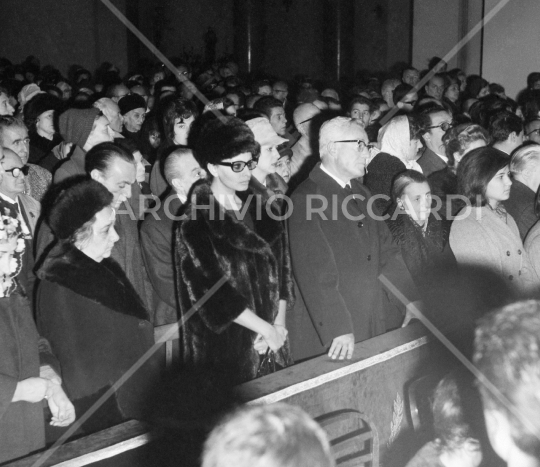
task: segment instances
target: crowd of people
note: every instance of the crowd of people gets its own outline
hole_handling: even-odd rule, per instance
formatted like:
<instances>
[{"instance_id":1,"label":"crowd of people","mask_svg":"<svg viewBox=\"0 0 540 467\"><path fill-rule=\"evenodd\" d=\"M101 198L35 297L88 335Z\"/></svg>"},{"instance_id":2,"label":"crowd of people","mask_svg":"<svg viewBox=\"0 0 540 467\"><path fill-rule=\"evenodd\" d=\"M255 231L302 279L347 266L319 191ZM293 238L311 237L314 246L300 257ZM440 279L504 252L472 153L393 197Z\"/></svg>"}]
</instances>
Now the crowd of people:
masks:
<instances>
[{"instance_id":1,"label":"crowd of people","mask_svg":"<svg viewBox=\"0 0 540 467\"><path fill-rule=\"evenodd\" d=\"M518 302L540 296L540 73L532 73L516 101L507 96L502 86L448 67L437 58L422 72L408 66L400 76L365 75L328 86L302 75L289 80L275 76L245 76L231 60L198 67L174 58L175 73L165 67L145 62L123 77L115 66L105 62L94 73L74 64L66 75L30 56L19 65L0 58L0 247L2 324L0 394L0 462L20 457L45 446L44 423L40 402L46 398L54 426L65 427L84 414L108 391L113 394L80 423L79 433L92 433L131 418L147 418L145 402L163 376L162 353L147 357L154 343L154 328L179 322L178 374L206 376L216 384L237 385L324 353L336 360L352 359L356 343L404 326L423 313L466 353L471 351L475 322L493 308L504 306L501 317L525 307L534 329L538 302ZM447 467L459 446L458 458L471 453L471 465L478 465L482 456L472 428L466 428L439 457L445 437L424 449ZM485 317L477 335L475 359L498 382L499 374L487 352L502 352L507 342L489 342L487 326L504 325ZM538 438L517 439L512 420L507 424L512 445L499 455L507 461L518 452L540 459ZM459 406L458 378L450 375L437 388L434 413L446 418L444 397ZM491 395L483 393L487 420L502 426L505 413ZM328 447L316 431L303 438L319 440L326 456ZM399 296L383 285L382 276L400 292ZM119 388L113 385L129 371L130 376ZM464 423L460 414L446 423ZM513 387L504 394L514 402ZM516 373L512 385L526 377ZM226 465L210 459L205 465Z\"/></svg>"}]
</instances>

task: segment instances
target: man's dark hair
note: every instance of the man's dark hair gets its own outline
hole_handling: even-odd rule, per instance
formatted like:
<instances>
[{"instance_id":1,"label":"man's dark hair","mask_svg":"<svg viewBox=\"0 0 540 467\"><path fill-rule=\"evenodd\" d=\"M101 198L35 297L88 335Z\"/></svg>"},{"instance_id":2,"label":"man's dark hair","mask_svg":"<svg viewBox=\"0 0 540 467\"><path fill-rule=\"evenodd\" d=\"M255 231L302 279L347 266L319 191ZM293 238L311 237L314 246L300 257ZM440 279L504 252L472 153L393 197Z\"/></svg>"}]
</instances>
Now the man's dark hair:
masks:
<instances>
[{"instance_id":1,"label":"man's dark hair","mask_svg":"<svg viewBox=\"0 0 540 467\"><path fill-rule=\"evenodd\" d=\"M106 173L113 160L119 158L130 163L135 164L135 160L133 154L113 143L105 142L95 146L89 150L85 157L85 170L88 175L94 170L97 170L102 173Z\"/></svg>"},{"instance_id":2,"label":"man's dark hair","mask_svg":"<svg viewBox=\"0 0 540 467\"><path fill-rule=\"evenodd\" d=\"M398 102L399 102L408 94L413 90L413 87L405 83L399 85L394 89L393 94L393 101L396 106Z\"/></svg>"},{"instance_id":3,"label":"man's dark hair","mask_svg":"<svg viewBox=\"0 0 540 467\"><path fill-rule=\"evenodd\" d=\"M523 125L521 119L516 115L508 111L501 111L493 116L490 120L488 130L493 143L502 142L507 140L512 132L518 135L523 131Z\"/></svg>"},{"instance_id":4,"label":"man's dark hair","mask_svg":"<svg viewBox=\"0 0 540 467\"><path fill-rule=\"evenodd\" d=\"M118 82L117 82L108 86L106 90L106 97L110 98L115 97L115 94L116 88L124 84L122 83L124 82L120 81Z\"/></svg>"},{"instance_id":5,"label":"man's dark hair","mask_svg":"<svg viewBox=\"0 0 540 467\"><path fill-rule=\"evenodd\" d=\"M540 460L540 430L538 424L540 417L540 401L538 394L540 387L540 302L536 300L513 303L497 310L482 318L476 330L475 336L473 361L478 369L521 415L528 418L527 427L522 417L517 417L514 413L483 385L479 385L480 392L485 408L495 410L505 415L511 425L511 436L518 449ZM536 427L536 433L530 432L529 423Z\"/></svg>"},{"instance_id":6,"label":"man's dark hair","mask_svg":"<svg viewBox=\"0 0 540 467\"><path fill-rule=\"evenodd\" d=\"M527 85L528 89L533 89L535 84L536 83L540 81L540 72L532 72L528 75L527 80Z\"/></svg>"},{"instance_id":7,"label":"man's dark hair","mask_svg":"<svg viewBox=\"0 0 540 467\"><path fill-rule=\"evenodd\" d=\"M442 58L435 56L431 58L428 63L428 69L431 70L440 64L444 65L448 65L447 64Z\"/></svg>"},{"instance_id":8,"label":"man's dark hair","mask_svg":"<svg viewBox=\"0 0 540 467\"><path fill-rule=\"evenodd\" d=\"M271 96L264 96L256 102L252 109L259 111L263 113L270 119L272 114L272 110L278 107L283 108L283 103L277 99Z\"/></svg>"},{"instance_id":9,"label":"man's dark hair","mask_svg":"<svg viewBox=\"0 0 540 467\"><path fill-rule=\"evenodd\" d=\"M375 110L375 106L374 106L372 101L369 99L363 96L354 96L349 102L347 108L347 112L349 116L353 108L352 107L356 104L360 104L367 105L371 113Z\"/></svg>"},{"instance_id":10,"label":"man's dark hair","mask_svg":"<svg viewBox=\"0 0 540 467\"><path fill-rule=\"evenodd\" d=\"M491 147L482 147L473 150L466 154L460 162L458 166L457 174L458 184L458 193L466 197L470 202L472 206L478 207L485 206L488 202L486 195L487 186L499 170L509 165L510 159L499 151Z\"/></svg>"},{"instance_id":11,"label":"man's dark hair","mask_svg":"<svg viewBox=\"0 0 540 467\"><path fill-rule=\"evenodd\" d=\"M446 112L450 113L444 106L439 103L433 102L427 102L417 106L414 110L416 115L420 117L424 121L425 125L424 129L424 133L430 131L427 127L431 125L432 119L431 120L432 115L442 112Z\"/></svg>"}]
</instances>

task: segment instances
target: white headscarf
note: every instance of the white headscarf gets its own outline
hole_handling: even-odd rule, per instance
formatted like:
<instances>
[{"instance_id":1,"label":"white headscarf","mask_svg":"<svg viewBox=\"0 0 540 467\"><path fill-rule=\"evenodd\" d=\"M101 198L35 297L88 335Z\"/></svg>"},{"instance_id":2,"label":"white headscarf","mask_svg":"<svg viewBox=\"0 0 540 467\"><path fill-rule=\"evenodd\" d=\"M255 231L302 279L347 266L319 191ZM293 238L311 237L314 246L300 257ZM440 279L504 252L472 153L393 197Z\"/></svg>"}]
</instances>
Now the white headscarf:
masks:
<instances>
[{"instance_id":1,"label":"white headscarf","mask_svg":"<svg viewBox=\"0 0 540 467\"><path fill-rule=\"evenodd\" d=\"M410 135L409 122L406 116L397 116L392 119L379 130L378 137L378 141L381 152L384 152L396 157L403 162L407 169L412 169L423 173L420 166L415 160L409 160L410 142Z\"/></svg>"}]
</instances>

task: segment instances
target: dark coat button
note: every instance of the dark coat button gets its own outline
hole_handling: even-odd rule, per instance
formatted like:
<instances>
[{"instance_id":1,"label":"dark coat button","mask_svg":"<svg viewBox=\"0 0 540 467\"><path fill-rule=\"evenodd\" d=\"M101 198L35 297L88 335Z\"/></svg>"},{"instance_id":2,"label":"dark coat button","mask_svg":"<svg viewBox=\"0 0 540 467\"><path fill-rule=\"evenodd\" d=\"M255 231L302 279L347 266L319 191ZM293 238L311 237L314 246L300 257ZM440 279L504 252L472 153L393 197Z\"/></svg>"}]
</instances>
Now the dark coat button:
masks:
<instances>
[{"instance_id":1,"label":"dark coat button","mask_svg":"<svg viewBox=\"0 0 540 467\"><path fill-rule=\"evenodd\" d=\"M367 258L368 261L371 261L371 255L368 255Z\"/></svg>"},{"instance_id":2,"label":"dark coat button","mask_svg":"<svg viewBox=\"0 0 540 467\"><path fill-rule=\"evenodd\" d=\"M361 221L359 221L357 225L358 225L359 228L362 228L364 225L365 224Z\"/></svg>"},{"instance_id":3,"label":"dark coat button","mask_svg":"<svg viewBox=\"0 0 540 467\"><path fill-rule=\"evenodd\" d=\"M510 251L507 251L506 255L507 253L507 256L510 256L511 252L510 254Z\"/></svg>"},{"instance_id":4,"label":"dark coat button","mask_svg":"<svg viewBox=\"0 0 540 467\"><path fill-rule=\"evenodd\" d=\"M513 275L509 275L509 277L508 277L511 282L513 279Z\"/></svg>"},{"instance_id":5,"label":"dark coat button","mask_svg":"<svg viewBox=\"0 0 540 467\"><path fill-rule=\"evenodd\" d=\"M518 255L522 255L522 251L520 250L518 250Z\"/></svg>"}]
</instances>

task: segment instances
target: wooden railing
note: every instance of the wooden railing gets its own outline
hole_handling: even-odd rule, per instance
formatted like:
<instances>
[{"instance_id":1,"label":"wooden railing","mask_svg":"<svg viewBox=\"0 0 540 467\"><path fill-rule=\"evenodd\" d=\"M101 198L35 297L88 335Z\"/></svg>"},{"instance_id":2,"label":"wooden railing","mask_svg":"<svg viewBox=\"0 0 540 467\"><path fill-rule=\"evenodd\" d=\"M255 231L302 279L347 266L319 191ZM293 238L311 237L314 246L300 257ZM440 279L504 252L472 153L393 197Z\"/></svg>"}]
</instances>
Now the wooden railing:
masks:
<instances>
[{"instance_id":1,"label":"wooden railing","mask_svg":"<svg viewBox=\"0 0 540 467\"><path fill-rule=\"evenodd\" d=\"M300 406L318 421L328 433L339 466L364 465L374 467L380 464L387 466L395 465L392 457L398 453L403 461L406 452L416 449L409 438L412 431L408 393L409 386L419 378L448 365L453 365L453 361L439 345L428 337L420 323L356 344L353 361L332 361L325 355L285 369L277 373L244 384L236 388L236 394L240 401L249 404L284 402ZM130 421L116 427L68 443L58 449L43 466L60 465L67 467L76 467L93 464L103 459L114 457L114 466L123 466L128 452L154 440L160 435L152 433L148 426L136 421ZM39 454L9 464L9 467L32 467L39 458Z\"/></svg>"}]
</instances>

